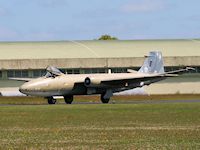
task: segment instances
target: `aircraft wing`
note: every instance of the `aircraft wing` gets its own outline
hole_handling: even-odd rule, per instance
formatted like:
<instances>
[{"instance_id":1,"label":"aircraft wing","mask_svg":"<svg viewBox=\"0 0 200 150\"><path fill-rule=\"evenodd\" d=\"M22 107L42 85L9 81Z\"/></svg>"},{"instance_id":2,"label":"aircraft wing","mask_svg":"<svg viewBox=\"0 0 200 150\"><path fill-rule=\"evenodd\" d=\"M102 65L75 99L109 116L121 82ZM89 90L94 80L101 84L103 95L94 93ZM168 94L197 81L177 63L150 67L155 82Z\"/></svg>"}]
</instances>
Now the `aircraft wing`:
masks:
<instances>
[{"instance_id":1,"label":"aircraft wing","mask_svg":"<svg viewBox=\"0 0 200 150\"><path fill-rule=\"evenodd\" d=\"M11 80L22 81L27 82L33 80L33 78L8 78Z\"/></svg>"},{"instance_id":2,"label":"aircraft wing","mask_svg":"<svg viewBox=\"0 0 200 150\"><path fill-rule=\"evenodd\" d=\"M141 87L145 85L151 85L149 84L154 83L170 77L177 77L179 73L181 73L186 72L190 70L194 70L193 68L187 67L188 68L173 71L160 74L150 74L138 76L138 77L120 78L108 80L102 80L100 84L107 86L115 87L116 86L127 86L131 85L137 87Z\"/></svg>"},{"instance_id":3,"label":"aircraft wing","mask_svg":"<svg viewBox=\"0 0 200 150\"><path fill-rule=\"evenodd\" d=\"M137 86L135 87L146 85L148 85L152 83L157 82L166 78L166 76L164 75L153 75L149 76L145 76L137 77L122 79L124 78L120 79L108 80L101 81L101 84L111 86L127 86L125 85L129 86L129 84L134 84Z\"/></svg>"}]
</instances>

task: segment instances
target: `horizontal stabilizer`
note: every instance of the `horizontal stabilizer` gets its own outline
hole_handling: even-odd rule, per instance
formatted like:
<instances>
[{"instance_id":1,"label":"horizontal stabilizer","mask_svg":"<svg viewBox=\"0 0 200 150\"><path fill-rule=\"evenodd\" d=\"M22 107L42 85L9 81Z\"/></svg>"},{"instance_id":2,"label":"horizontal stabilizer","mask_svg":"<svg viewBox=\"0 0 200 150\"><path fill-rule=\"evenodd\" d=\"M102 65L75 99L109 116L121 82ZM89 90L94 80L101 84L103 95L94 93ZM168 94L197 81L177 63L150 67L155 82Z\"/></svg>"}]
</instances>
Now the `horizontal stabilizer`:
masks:
<instances>
[{"instance_id":1,"label":"horizontal stabilizer","mask_svg":"<svg viewBox=\"0 0 200 150\"><path fill-rule=\"evenodd\" d=\"M166 72L166 74L179 74L184 73L190 71L194 71L196 69L191 67L186 67L185 69L181 69L173 71Z\"/></svg>"}]
</instances>

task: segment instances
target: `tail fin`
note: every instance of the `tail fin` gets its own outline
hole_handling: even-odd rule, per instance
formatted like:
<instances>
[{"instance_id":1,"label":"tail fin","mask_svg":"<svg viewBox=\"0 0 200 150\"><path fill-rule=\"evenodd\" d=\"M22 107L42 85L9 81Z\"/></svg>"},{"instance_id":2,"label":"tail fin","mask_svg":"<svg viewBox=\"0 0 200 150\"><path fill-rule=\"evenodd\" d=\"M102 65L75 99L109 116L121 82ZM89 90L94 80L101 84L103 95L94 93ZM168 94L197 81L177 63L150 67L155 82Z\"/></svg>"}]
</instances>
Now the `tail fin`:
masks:
<instances>
[{"instance_id":1,"label":"tail fin","mask_svg":"<svg viewBox=\"0 0 200 150\"><path fill-rule=\"evenodd\" d=\"M143 65L139 70L138 72L145 73L162 73L166 72L164 70L163 62L162 53L158 51L151 51L153 52L149 52L149 54L145 60Z\"/></svg>"}]
</instances>

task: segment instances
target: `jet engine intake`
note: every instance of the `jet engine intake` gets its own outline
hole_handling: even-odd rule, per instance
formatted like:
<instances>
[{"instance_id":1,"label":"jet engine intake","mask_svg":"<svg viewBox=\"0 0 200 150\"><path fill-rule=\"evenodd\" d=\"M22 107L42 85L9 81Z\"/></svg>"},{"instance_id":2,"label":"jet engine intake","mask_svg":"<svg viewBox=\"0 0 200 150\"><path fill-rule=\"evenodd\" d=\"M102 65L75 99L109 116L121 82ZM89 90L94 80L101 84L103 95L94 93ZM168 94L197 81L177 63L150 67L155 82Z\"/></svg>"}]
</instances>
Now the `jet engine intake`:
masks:
<instances>
[{"instance_id":1,"label":"jet engine intake","mask_svg":"<svg viewBox=\"0 0 200 150\"><path fill-rule=\"evenodd\" d=\"M100 86L101 82L101 80L93 78L86 77L84 83L86 87L93 87Z\"/></svg>"}]
</instances>

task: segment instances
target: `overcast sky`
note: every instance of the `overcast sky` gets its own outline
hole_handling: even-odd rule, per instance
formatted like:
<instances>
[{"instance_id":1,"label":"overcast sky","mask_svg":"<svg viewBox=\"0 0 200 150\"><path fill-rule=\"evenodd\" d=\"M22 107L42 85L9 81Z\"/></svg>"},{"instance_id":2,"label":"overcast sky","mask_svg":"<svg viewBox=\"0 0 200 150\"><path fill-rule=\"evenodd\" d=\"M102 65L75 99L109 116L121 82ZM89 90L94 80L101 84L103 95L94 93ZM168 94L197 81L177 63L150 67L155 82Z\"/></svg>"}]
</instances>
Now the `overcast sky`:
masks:
<instances>
[{"instance_id":1,"label":"overcast sky","mask_svg":"<svg viewBox=\"0 0 200 150\"><path fill-rule=\"evenodd\" d=\"M117 37L120 39L166 39L174 38L172 39L195 38L200 38L200 0L0 0L0 41L31 41L62 40L91 40L97 38L103 34L109 34Z\"/></svg>"}]
</instances>

